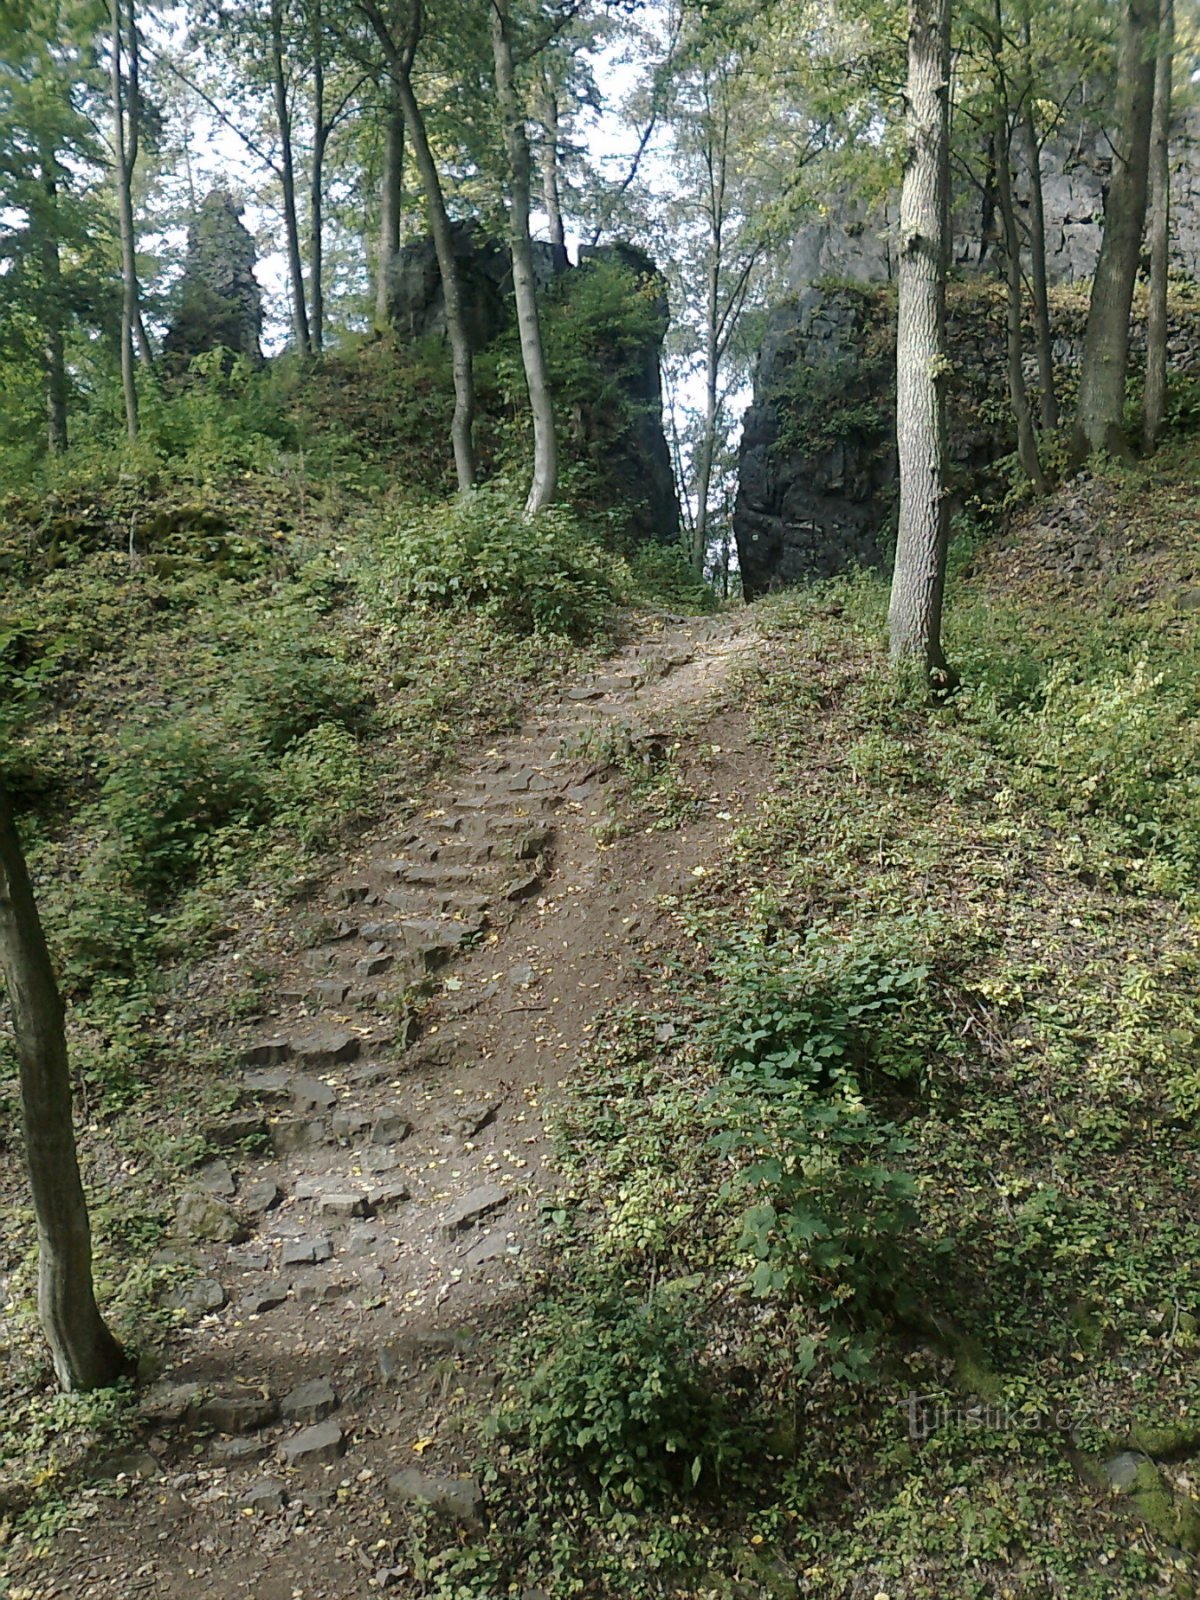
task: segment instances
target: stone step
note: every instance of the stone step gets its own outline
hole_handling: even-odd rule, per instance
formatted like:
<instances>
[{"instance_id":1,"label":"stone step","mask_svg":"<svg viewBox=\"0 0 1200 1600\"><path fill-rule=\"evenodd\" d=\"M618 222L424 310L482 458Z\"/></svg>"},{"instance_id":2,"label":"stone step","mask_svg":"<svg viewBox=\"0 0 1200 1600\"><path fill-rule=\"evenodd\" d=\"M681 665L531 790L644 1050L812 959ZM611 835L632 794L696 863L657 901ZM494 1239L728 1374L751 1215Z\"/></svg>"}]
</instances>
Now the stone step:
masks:
<instances>
[{"instance_id":1,"label":"stone step","mask_svg":"<svg viewBox=\"0 0 1200 1600\"><path fill-rule=\"evenodd\" d=\"M483 922L467 923L433 919L407 919L403 925L405 941L409 949L421 959L429 971L441 964L465 943L481 931Z\"/></svg>"}]
</instances>

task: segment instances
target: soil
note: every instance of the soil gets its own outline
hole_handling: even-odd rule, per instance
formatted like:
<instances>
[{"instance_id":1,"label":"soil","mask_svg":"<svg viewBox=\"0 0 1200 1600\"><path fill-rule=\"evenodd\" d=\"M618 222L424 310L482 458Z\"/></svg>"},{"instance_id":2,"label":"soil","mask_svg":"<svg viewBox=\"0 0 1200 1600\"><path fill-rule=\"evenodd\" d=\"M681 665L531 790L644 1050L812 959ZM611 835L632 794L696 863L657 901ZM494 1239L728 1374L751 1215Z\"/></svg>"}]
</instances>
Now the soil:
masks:
<instances>
[{"instance_id":1,"label":"soil","mask_svg":"<svg viewBox=\"0 0 1200 1600\"><path fill-rule=\"evenodd\" d=\"M762 762L731 691L731 670L757 647L750 612L646 625L623 649L428 798L418 817L375 839L314 892L303 919L322 939L302 950L293 930L280 930L273 983L260 1016L238 1026L243 1103L207 1132L227 1153L199 1173L171 1255L188 1268L182 1291L193 1319L173 1336L164 1367L142 1395L143 1438L81 1502L79 1518L45 1561L14 1576L14 1595L119 1600L140 1596L324 1600L415 1592L404 1553L414 1505L435 1503L467 1532L487 1517L460 1417L467 1402L488 1404L499 1330L513 1325L537 1278L552 1268L539 1221L557 1181L543 1116L567 1090L580 1049L613 1012L637 1000L642 969L676 939L668 898L720 859L729 830L757 802ZM682 758L705 784L691 818L675 828L634 827L605 844L617 783L610 751L666 742L683 714L690 730Z\"/></svg>"}]
</instances>

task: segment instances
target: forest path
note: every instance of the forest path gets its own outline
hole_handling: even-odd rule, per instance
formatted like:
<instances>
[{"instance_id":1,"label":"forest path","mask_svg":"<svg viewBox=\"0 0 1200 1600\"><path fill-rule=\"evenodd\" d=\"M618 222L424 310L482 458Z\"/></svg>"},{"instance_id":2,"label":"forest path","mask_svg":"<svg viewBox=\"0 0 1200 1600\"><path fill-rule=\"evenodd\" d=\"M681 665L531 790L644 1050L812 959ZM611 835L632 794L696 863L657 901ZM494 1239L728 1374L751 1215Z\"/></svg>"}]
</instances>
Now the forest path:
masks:
<instances>
[{"instance_id":1,"label":"forest path","mask_svg":"<svg viewBox=\"0 0 1200 1600\"><path fill-rule=\"evenodd\" d=\"M179 1259L192 1274L180 1292L194 1320L174 1339L167 1372L143 1397L144 1442L128 1456L128 1498L90 1491L95 1514L63 1538L29 1597L252 1596L257 1600L330 1600L408 1590L410 1508L430 1502L470 1525L478 1509L478 1487L464 1471L453 1421L466 1395L485 1401L494 1380L487 1334L526 1296L531 1275L545 1268L539 1215L556 1182L541 1118L597 1025L637 999L640 967L670 941L670 911L659 904L720 856L731 825L757 795L759 759L729 691L733 666L758 648L752 613L740 610L721 617L645 624L617 655L529 715L523 727L434 793L409 826L373 841L319 892L324 943L284 958L263 1013L241 1036L241 1104L208 1133L229 1155L208 1165L181 1206ZM661 744L686 712L692 740L703 742L705 795L684 824L602 842L613 752ZM442 984L410 1046L406 996L434 970ZM271 1155L245 1155L242 1140L266 1132Z\"/></svg>"}]
</instances>

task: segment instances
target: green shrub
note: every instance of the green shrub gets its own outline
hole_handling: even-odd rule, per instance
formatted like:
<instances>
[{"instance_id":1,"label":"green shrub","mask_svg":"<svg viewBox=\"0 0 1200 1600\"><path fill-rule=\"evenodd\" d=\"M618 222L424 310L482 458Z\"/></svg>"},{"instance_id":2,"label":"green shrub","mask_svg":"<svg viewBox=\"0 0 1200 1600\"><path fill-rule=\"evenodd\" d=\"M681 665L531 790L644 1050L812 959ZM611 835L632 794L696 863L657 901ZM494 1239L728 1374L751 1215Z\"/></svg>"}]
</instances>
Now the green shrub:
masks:
<instances>
[{"instance_id":1,"label":"green shrub","mask_svg":"<svg viewBox=\"0 0 1200 1600\"><path fill-rule=\"evenodd\" d=\"M276 819L281 827L307 848L320 848L327 844L338 829L363 808L369 790L357 739L342 725L324 721L301 736L281 758L272 783L279 807Z\"/></svg>"},{"instance_id":2,"label":"green shrub","mask_svg":"<svg viewBox=\"0 0 1200 1600\"><path fill-rule=\"evenodd\" d=\"M527 521L509 486L491 485L416 515L409 513L384 544L385 575L395 600L430 607L478 606L506 629L519 634L548 633L584 639L600 631L610 616L617 594L615 562L592 540L569 509L556 505Z\"/></svg>"},{"instance_id":3,"label":"green shrub","mask_svg":"<svg viewBox=\"0 0 1200 1600\"><path fill-rule=\"evenodd\" d=\"M691 613L709 613L717 609L717 595L711 586L698 576L680 545L645 544L635 551L629 559L634 598L671 609Z\"/></svg>"},{"instance_id":4,"label":"green shrub","mask_svg":"<svg viewBox=\"0 0 1200 1600\"><path fill-rule=\"evenodd\" d=\"M1154 672L1144 659L1133 666L1083 673L1070 661L1049 671L1037 715L1010 719L1005 730L1015 757L1014 775L1020 786L1072 816L1097 819L1107 827L1111 841L1183 885L1195 886L1200 868L1200 720L1185 676Z\"/></svg>"},{"instance_id":5,"label":"green shrub","mask_svg":"<svg viewBox=\"0 0 1200 1600\"><path fill-rule=\"evenodd\" d=\"M738 1465L743 1451L738 1435L715 1392L699 1370L697 1344L683 1316L680 1293L664 1287L641 1299L624 1287L612 1287L591 1297L575 1296L544 1309L531 1320L519 1354L531 1371L518 1382L515 1400L501 1416L501 1429L524 1440L546 1468L578 1476L608 1504L640 1505L678 1491L710 1486Z\"/></svg>"}]
</instances>

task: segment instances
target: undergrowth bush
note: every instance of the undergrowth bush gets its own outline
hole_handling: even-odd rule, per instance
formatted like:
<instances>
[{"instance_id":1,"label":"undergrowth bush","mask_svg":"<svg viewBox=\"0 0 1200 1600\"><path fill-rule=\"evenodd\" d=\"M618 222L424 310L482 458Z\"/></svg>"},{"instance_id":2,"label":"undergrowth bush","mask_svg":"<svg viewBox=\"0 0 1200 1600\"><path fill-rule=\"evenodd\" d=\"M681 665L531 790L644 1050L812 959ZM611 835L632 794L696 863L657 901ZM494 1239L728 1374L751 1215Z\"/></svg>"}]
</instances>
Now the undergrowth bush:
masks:
<instances>
[{"instance_id":1,"label":"undergrowth bush","mask_svg":"<svg viewBox=\"0 0 1200 1600\"><path fill-rule=\"evenodd\" d=\"M701 1371L699 1340L689 1329L682 1290L664 1286L641 1298L628 1287L597 1287L592 1295L580 1294L545 1307L528 1323L520 1361L525 1371L499 1421L500 1431L523 1441L551 1471L567 1472L597 1493L608 1506L639 1506L676 1492L712 1487L741 1464L746 1442Z\"/></svg>"},{"instance_id":2,"label":"undergrowth bush","mask_svg":"<svg viewBox=\"0 0 1200 1600\"><path fill-rule=\"evenodd\" d=\"M383 541L384 575L397 601L434 608L468 606L480 608L502 627L520 634L545 633L585 639L600 631L609 619L618 594L619 566L591 537L570 509L559 504L526 521L519 500L508 486L495 483L440 505L404 514Z\"/></svg>"}]
</instances>

